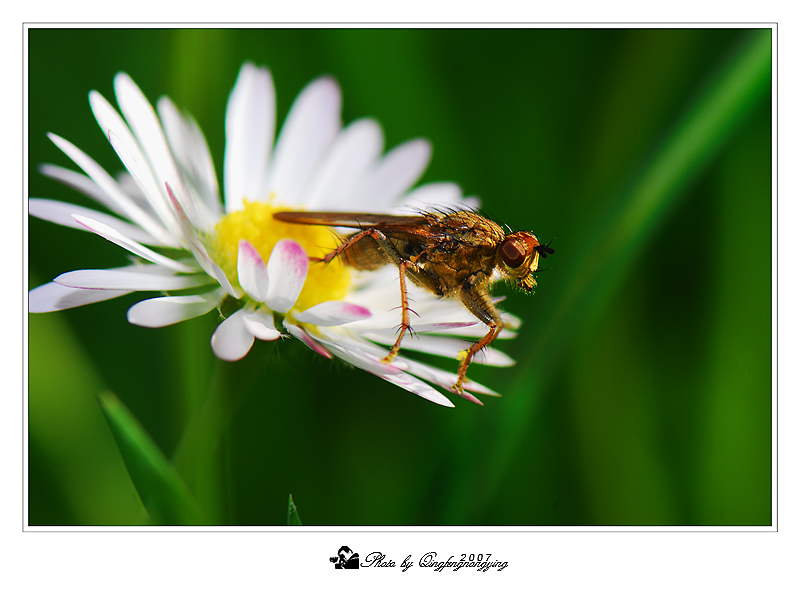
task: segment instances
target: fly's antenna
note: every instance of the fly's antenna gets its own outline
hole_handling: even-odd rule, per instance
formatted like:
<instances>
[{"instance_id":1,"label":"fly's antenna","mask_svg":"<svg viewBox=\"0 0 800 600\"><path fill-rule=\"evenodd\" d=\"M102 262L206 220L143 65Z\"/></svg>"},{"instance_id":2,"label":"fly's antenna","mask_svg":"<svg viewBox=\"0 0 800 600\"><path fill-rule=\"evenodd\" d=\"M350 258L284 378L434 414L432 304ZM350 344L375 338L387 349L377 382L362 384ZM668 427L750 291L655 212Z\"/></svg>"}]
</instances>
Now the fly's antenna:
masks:
<instances>
[{"instance_id":1,"label":"fly's antenna","mask_svg":"<svg viewBox=\"0 0 800 600\"><path fill-rule=\"evenodd\" d=\"M555 236L546 244L537 246L536 251L540 256L541 258L545 258L549 255L555 254L555 249L551 248L551 245L557 236Z\"/></svg>"}]
</instances>

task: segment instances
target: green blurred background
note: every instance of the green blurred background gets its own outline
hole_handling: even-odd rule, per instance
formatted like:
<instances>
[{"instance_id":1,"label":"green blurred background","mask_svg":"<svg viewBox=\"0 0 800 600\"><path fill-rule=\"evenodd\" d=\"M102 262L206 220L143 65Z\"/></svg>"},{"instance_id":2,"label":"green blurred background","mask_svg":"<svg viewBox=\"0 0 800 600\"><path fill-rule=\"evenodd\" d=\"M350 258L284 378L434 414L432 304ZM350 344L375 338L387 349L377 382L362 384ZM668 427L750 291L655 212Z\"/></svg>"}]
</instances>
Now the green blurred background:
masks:
<instances>
[{"instance_id":1,"label":"green blurred background","mask_svg":"<svg viewBox=\"0 0 800 600\"><path fill-rule=\"evenodd\" d=\"M225 377L253 374L253 386L222 441L218 475L222 522L234 525L284 525L290 492L306 525L768 525L772 523L771 300L771 172L770 31L723 29L638 30L480 29L245 29L227 30L33 29L29 31L29 195L90 204L77 193L38 174L41 162L74 167L44 135L49 131L69 139L112 173L123 168L91 115L87 95L94 88L113 101L113 75L127 71L153 103L164 94L195 116L209 142L220 179L226 100L244 60L270 66L276 85L280 121L303 85L320 74L333 74L343 87L343 122L370 115L382 123L388 148L412 137L425 136L434 144L433 160L421 182L453 180L501 221L555 241L534 297L508 290L503 307L524 319L519 337L495 344L520 362L507 370L473 365L469 375L503 394L479 407L458 399L454 410L431 404L359 370L320 358L295 341L260 345ZM159 331L127 325L125 314L135 295L69 311L29 316L29 525L141 524L149 522L95 398L105 388L119 395L167 457L174 453L190 415L202 401L218 366L208 342L218 320L214 314ZM45 283L64 271L124 265L125 252L92 235L30 219L30 288ZM743 93L734 86L754 80Z\"/></svg>"}]
</instances>

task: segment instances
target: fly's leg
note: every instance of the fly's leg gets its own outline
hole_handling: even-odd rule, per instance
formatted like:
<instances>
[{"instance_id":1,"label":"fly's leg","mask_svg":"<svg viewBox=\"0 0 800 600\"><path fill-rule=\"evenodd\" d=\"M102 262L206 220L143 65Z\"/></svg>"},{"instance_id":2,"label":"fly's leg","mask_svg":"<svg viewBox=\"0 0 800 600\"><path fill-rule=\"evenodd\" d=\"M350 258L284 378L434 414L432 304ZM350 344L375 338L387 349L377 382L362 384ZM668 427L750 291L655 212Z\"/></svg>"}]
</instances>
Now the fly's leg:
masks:
<instances>
[{"instance_id":1,"label":"fly's leg","mask_svg":"<svg viewBox=\"0 0 800 600\"><path fill-rule=\"evenodd\" d=\"M467 350L459 353L460 364L458 370L458 379L452 388L454 392L461 394L463 390L463 385L466 375L467 370L475 354L494 341L503 327L502 320L495 323L489 323L490 330L487 334Z\"/></svg>"},{"instance_id":2,"label":"fly's leg","mask_svg":"<svg viewBox=\"0 0 800 600\"><path fill-rule=\"evenodd\" d=\"M411 312L408 301L405 271L410 268L417 270L414 262L403 257L385 235L377 229L366 229L353 235L346 240L337 248L317 261L328 264L338 257L342 255L366 238L371 237L384 253L389 262L398 266L401 297L401 321L398 336L388 355L381 360L385 363L391 363L399 353L402 340L406 332L411 330L409 313ZM351 265L356 267L359 265Z\"/></svg>"},{"instance_id":3,"label":"fly's leg","mask_svg":"<svg viewBox=\"0 0 800 600\"><path fill-rule=\"evenodd\" d=\"M407 292L406 285L405 271L409 264L414 264L400 258L398 263L401 298L401 323L399 327L399 331L398 336L388 355L381 362L388 363L392 362L399 352L401 342L406 332L411 329L410 323Z\"/></svg>"},{"instance_id":4,"label":"fly's leg","mask_svg":"<svg viewBox=\"0 0 800 600\"><path fill-rule=\"evenodd\" d=\"M377 240L374 234L384 235L375 230L368 229L359 232L349 237L334 250L321 258L316 258L310 259L317 262L321 262L328 264L354 246L366 237L371 236Z\"/></svg>"},{"instance_id":5,"label":"fly's leg","mask_svg":"<svg viewBox=\"0 0 800 600\"><path fill-rule=\"evenodd\" d=\"M467 370L475 354L493 342L498 336L504 325L497 309L492 303L488 291L488 278L484 273L480 272L469 277L462 287L460 294L461 299L465 306L477 317L490 327L488 333L467 349L459 353L458 358L460 362L457 374L458 378L452 388L454 392L461 394Z\"/></svg>"}]
</instances>

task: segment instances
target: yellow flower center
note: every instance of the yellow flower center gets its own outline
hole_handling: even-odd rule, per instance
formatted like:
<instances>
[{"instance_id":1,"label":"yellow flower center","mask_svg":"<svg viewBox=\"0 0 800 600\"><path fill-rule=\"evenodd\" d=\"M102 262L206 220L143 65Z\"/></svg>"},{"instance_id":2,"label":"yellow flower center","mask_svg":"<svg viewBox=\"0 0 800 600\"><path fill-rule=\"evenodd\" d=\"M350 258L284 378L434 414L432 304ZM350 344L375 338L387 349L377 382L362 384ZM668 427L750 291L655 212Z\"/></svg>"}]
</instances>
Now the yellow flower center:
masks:
<instances>
[{"instance_id":1,"label":"yellow flower center","mask_svg":"<svg viewBox=\"0 0 800 600\"><path fill-rule=\"evenodd\" d=\"M268 202L255 202L245 201L243 210L226 215L216 225L210 244L214 260L222 269L231 282L238 282L237 266L239 241L244 239L255 247L266 264L276 243L281 239L290 238L299 243L310 257L322 257L337 245L337 240L326 227L293 224L275 220L271 216L278 211L293 210L293 207L279 205ZM322 302L343 299L350 287L350 272L338 259L329 264L311 262L305 284L292 312L300 312Z\"/></svg>"}]
</instances>

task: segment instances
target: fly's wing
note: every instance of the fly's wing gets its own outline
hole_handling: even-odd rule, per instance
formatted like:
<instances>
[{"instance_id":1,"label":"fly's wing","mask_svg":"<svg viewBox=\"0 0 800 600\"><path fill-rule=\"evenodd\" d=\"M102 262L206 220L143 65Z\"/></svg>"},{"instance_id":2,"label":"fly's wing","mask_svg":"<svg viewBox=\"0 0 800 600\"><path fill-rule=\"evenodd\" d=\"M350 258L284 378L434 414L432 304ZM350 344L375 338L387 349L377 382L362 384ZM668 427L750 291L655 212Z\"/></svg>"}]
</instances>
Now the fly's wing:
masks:
<instances>
[{"instance_id":1,"label":"fly's wing","mask_svg":"<svg viewBox=\"0 0 800 600\"><path fill-rule=\"evenodd\" d=\"M275 219L290 223L380 231L384 239L380 243L373 235L355 234L347 237L335 253L348 265L360 270L374 270L386 264L397 264L399 258L407 259L418 254L430 243L438 240L437 235L432 229L432 223L436 218L424 215L392 215L368 213L342 212L279 212L272 215Z\"/></svg>"},{"instance_id":2,"label":"fly's wing","mask_svg":"<svg viewBox=\"0 0 800 600\"><path fill-rule=\"evenodd\" d=\"M279 212L272 215L275 219L286 222L301 224L360 229L376 229L386 234L399 233L418 235L424 237L425 229L429 228L430 220L426 215L392 215L368 213L344 212Z\"/></svg>"}]
</instances>

